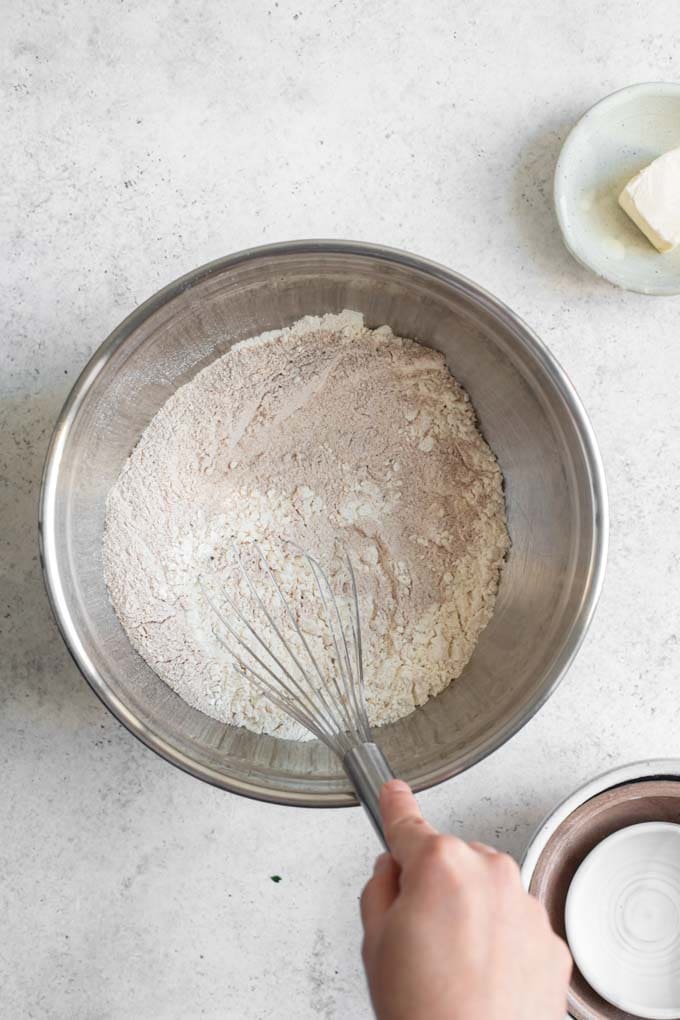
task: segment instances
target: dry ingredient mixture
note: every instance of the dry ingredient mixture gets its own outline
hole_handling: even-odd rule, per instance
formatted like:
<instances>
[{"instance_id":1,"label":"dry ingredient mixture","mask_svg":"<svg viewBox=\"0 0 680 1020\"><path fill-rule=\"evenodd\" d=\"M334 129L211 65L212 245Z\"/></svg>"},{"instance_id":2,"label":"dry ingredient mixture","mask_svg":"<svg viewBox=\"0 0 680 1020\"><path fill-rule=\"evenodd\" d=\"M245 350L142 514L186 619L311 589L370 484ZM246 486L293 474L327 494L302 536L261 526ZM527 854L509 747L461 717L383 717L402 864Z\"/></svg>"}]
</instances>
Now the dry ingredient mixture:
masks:
<instances>
[{"instance_id":1,"label":"dry ingredient mixture","mask_svg":"<svg viewBox=\"0 0 680 1020\"><path fill-rule=\"evenodd\" d=\"M332 576L342 569L344 549L350 553L357 575L363 629L366 696L370 721L376 726L404 717L460 675L493 611L500 571L509 545L500 468L478 429L469 397L449 373L441 355L413 341L394 336L389 327L367 330L358 312L304 318L291 327L240 343L175 393L153 418L108 497L104 550L105 576L115 610L134 646L158 675L188 703L216 719L284 737L301 739L305 734L232 668L232 659L215 635L215 617L206 599L205 577L224 585L247 614L250 595L233 563L233 546L262 542L287 594L295 596L310 579L282 542L290 540L322 559ZM317 625L313 599L300 614L305 632L313 634Z\"/></svg>"}]
</instances>

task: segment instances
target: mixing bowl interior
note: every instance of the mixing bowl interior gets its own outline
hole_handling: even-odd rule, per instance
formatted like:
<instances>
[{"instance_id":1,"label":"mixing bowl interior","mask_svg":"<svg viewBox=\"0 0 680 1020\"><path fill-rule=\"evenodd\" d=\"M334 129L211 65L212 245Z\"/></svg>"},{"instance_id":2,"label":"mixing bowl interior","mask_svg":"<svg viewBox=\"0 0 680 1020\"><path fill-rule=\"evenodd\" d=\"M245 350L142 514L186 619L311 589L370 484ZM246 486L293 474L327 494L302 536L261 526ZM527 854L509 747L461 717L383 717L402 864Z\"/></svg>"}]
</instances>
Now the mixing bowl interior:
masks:
<instances>
[{"instance_id":1,"label":"mixing bowl interior","mask_svg":"<svg viewBox=\"0 0 680 1020\"><path fill-rule=\"evenodd\" d=\"M326 749L317 743L287 742L216 722L190 707L161 682L130 645L110 605L102 575L101 548L106 496L142 431L169 395L237 341L293 322L301 316L351 308L362 312L369 326L387 323L397 332L442 351L452 372L469 391L485 435L503 469L512 549L503 574L496 611L464 673L450 688L408 717L377 732L394 770L419 789L459 772L501 744L529 718L554 687L580 642L598 597L606 540L605 501L597 451L579 402L554 361L511 312L470 283L428 262L387 250L332 243L274 246L220 260L171 285L138 309L110 337L83 372L57 427L46 466L41 511L43 554L48 588L64 637L90 684L122 721L154 749L197 776L236 791L272 800L319 805L351 802L347 780Z\"/></svg>"}]
</instances>

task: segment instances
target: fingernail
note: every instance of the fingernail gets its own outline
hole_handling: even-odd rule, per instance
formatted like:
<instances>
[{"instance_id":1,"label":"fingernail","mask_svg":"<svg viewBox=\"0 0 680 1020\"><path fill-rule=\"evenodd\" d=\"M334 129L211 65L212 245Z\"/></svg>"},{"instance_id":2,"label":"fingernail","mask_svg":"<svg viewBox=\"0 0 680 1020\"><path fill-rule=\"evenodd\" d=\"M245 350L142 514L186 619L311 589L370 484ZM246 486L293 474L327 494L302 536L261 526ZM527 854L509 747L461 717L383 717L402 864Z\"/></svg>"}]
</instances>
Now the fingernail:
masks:
<instances>
[{"instance_id":1,"label":"fingernail","mask_svg":"<svg viewBox=\"0 0 680 1020\"><path fill-rule=\"evenodd\" d=\"M375 860L373 870L374 874L382 870L387 866L391 859L391 855L388 853L381 853Z\"/></svg>"}]
</instances>

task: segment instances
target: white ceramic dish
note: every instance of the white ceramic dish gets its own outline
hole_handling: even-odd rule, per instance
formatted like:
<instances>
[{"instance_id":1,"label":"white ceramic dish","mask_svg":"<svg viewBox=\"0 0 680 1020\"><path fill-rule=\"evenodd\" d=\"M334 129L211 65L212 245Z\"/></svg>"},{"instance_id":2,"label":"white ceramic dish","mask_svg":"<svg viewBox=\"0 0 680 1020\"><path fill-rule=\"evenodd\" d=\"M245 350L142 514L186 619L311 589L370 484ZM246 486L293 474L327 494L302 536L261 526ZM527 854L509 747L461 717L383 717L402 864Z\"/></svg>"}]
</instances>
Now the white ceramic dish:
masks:
<instances>
[{"instance_id":1,"label":"white ceramic dish","mask_svg":"<svg viewBox=\"0 0 680 1020\"><path fill-rule=\"evenodd\" d=\"M680 295L680 249L660 255L618 205L618 196L628 180L660 154L680 145L680 83L649 83L629 86L601 100L586 113L571 131L563 146L555 172L554 195L557 217L567 248L578 261L601 277L618 286L650 295Z\"/></svg>"},{"instance_id":2,"label":"white ceramic dish","mask_svg":"<svg viewBox=\"0 0 680 1020\"><path fill-rule=\"evenodd\" d=\"M630 1013L653 1020L669 1020L680 1016L680 825L667 822L649 822L621 829L599 843L587 856L574 876L566 901L565 920L569 944L577 966L593 988L614 1005Z\"/></svg>"}]
</instances>

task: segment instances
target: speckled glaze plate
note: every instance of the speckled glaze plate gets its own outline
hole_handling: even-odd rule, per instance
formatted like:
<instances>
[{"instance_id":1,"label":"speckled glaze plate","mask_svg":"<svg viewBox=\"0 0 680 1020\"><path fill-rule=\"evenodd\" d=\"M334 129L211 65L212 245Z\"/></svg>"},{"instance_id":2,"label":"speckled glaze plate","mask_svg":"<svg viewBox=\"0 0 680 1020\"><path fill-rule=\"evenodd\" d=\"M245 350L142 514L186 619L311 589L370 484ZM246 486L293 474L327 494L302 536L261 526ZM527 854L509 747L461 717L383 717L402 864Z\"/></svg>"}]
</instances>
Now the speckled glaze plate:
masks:
<instances>
[{"instance_id":1,"label":"speckled glaze plate","mask_svg":"<svg viewBox=\"0 0 680 1020\"><path fill-rule=\"evenodd\" d=\"M649 83L629 86L608 96L590 109L570 132L563 146L555 172L554 194L557 217L567 248L578 261L601 277L618 286L649 295L680 295L680 249L663 255L656 250L618 205L618 196L629 179L662 153L680 145L680 83Z\"/></svg>"}]
</instances>

